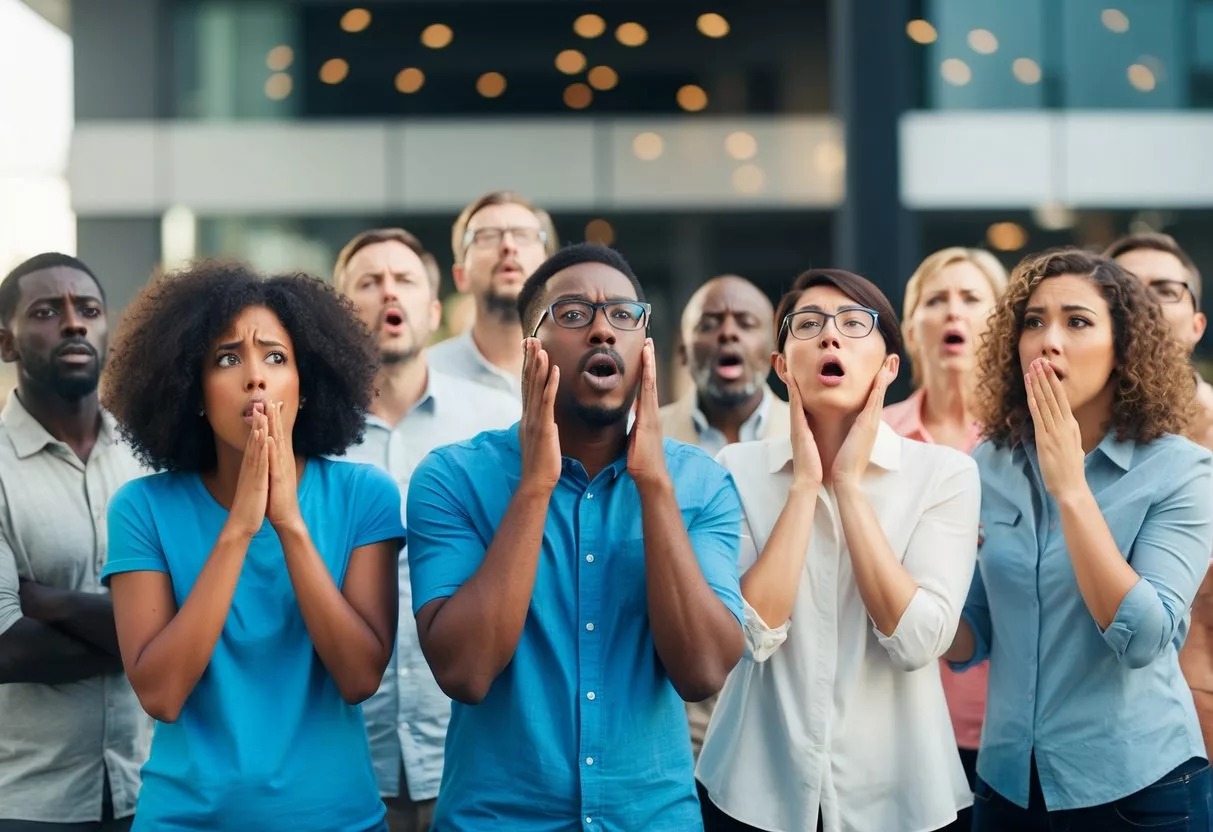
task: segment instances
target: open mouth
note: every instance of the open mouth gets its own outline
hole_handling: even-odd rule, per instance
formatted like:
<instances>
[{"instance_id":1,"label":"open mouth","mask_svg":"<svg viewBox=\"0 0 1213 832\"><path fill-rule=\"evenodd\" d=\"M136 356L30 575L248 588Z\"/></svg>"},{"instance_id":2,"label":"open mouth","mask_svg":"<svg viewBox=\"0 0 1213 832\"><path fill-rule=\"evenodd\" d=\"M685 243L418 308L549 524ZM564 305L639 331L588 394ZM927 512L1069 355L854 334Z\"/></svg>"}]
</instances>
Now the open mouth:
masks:
<instances>
[{"instance_id":1,"label":"open mouth","mask_svg":"<svg viewBox=\"0 0 1213 832\"><path fill-rule=\"evenodd\" d=\"M403 313L397 309L387 309L383 315L383 322L386 327L393 329L398 329L404 325L405 321Z\"/></svg>"},{"instance_id":2,"label":"open mouth","mask_svg":"<svg viewBox=\"0 0 1213 832\"><path fill-rule=\"evenodd\" d=\"M737 380L743 377L744 371L744 363L741 356L734 354L723 354L717 358L714 369L717 375L726 380Z\"/></svg>"},{"instance_id":3,"label":"open mouth","mask_svg":"<svg viewBox=\"0 0 1213 832\"><path fill-rule=\"evenodd\" d=\"M944 339L944 343L948 345L962 345L966 343L964 336L958 333L948 333Z\"/></svg>"},{"instance_id":4,"label":"open mouth","mask_svg":"<svg viewBox=\"0 0 1213 832\"><path fill-rule=\"evenodd\" d=\"M818 375L818 379L821 384L827 387L834 387L842 384L845 376L845 370L840 360L834 357L830 356L823 359L819 366Z\"/></svg>"},{"instance_id":5,"label":"open mouth","mask_svg":"<svg viewBox=\"0 0 1213 832\"><path fill-rule=\"evenodd\" d=\"M1066 376L1064 372L1054 364L1050 362L1049 366L1052 368L1059 381L1064 381Z\"/></svg>"},{"instance_id":6,"label":"open mouth","mask_svg":"<svg viewBox=\"0 0 1213 832\"><path fill-rule=\"evenodd\" d=\"M844 376L845 372L840 363L832 360L826 362L821 369L821 375L827 377L835 377L840 378Z\"/></svg>"},{"instance_id":7,"label":"open mouth","mask_svg":"<svg viewBox=\"0 0 1213 832\"><path fill-rule=\"evenodd\" d=\"M619 366L615 359L605 353L598 353L593 355L584 363L583 378L591 388L604 392L614 389L621 380L621 374Z\"/></svg>"},{"instance_id":8,"label":"open mouth","mask_svg":"<svg viewBox=\"0 0 1213 832\"><path fill-rule=\"evenodd\" d=\"M250 399L246 404L242 413L245 422L252 425L254 414L257 413L266 414L266 402L264 398L258 396Z\"/></svg>"}]
</instances>

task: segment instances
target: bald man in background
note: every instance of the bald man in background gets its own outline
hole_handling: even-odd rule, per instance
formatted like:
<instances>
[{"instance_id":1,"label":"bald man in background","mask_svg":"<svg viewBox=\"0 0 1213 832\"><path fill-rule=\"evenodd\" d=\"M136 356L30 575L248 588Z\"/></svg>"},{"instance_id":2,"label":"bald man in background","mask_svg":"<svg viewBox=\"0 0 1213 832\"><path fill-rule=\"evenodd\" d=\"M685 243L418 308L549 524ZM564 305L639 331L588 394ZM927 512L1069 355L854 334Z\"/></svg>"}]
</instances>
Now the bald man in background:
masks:
<instances>
[{"instance_id":1,"label":"bald man in background","mask_svg":"<svg viewBox=\"0 0 1213 832\"><path fill-rule=\"evenodd\" d=\"M765 293L747 279L726 274L709 280L692 295L683 312L678 358L690 373L695 385L684 397L660 409L661 427L666 437L697 446L714 456L729 443L789 436L790 432L789 406L777 397L767 384L774 344L774 310ZM693 750L697 758L717 697L705 701L687 704Z\"/></svg>"}]
</instances>

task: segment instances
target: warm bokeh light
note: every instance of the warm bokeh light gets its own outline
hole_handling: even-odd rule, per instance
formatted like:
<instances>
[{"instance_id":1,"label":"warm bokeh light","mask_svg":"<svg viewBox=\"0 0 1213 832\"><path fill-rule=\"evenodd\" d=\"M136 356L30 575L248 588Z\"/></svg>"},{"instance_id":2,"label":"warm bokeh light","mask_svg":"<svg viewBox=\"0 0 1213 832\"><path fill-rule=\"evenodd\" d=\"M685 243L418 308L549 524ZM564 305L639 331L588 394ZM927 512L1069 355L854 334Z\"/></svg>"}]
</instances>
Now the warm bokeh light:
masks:
<instances>
[{"instance_id":1,"label":"warm bokeh light","mask_svg":"<svg viewBox=\"0 0 1213 832\"><path fill-rule=\"evenodd\" d=\"M827 139L819 142L813 149L811 153L812 162L819 172L826 175L839 175L845 170L845 151L840 142L833 139Z\"/></svg>"},{"instance_id":2,"label":"warm bokeh light","mask_svg":"<svg viewBox=\"0 0 1213 832\"><path fill-rule=\"evenodd\" d=\"M632 143L632 149L637 158L643 161L652 161L658 159L664 152L664 143L662 138L659 134L652 132L647 132L636 135Z\"/></svg>"},{"instance_id":3,"label":"warm bokeh light","mask_svg":"<svg viewBox=\"0 0 1213 832\"><path fill-rule=\"evenodd\" d=\"M579 82L568 85L563 94L563 101L569 108L578 110L587 108L591 103L593 98L593 93L590 87L584 83Z\"/></svg>"},{"instance_id":4,"label":"warm bokeh light","mask_svg":"<svg viewBox=\"0 0 1213 832\"><path fill-rule=\"evenodd\" d=\"M271 49L267 55L267 67L274 71L280 72L286 70L292 63L294 59L293 49L287 45L280 45Z\"/></svg>"},{"instance_id":5,"label":"warm bokeh light","mask_svg":"<svg viewBox=\"0 0 1213 832\"><path fill-rule=\"evenodd\" d=\"M725 139L725 150L732 158L741 161L753 158L758 153L758 144L754 136L747 132L737 131L727 135Z\"/></svg>"},{"instance_id":6,"label":"warm bokeh light","mask_svg":"<svg viewBox=\"0 0 1213 832\"><path fill-rule=\"evenodd\" d=\"M722 38L728 35L730 28L728 21L721 15L716 13L706 13L699 16L697 20L697 27L700 33L709 38Z\"/></svg>"},{"instance_id":7,"label":"warm bokeh light","mask_svg":"<svg viewBox=\"0 0 1213 832\"><path fill-rule=\"evenodd\" d=\"M440 23L436 23L428 26L421 33L421 43L428 48L435 49L442 49L449 45L453 40L453 31L450 26Z\"/></svg>"},{"instance_id":8,"label":"warm bokeh light","mask_svg":"<svg viewBox=\"0 0 1213 832\"><path fill-rule=\"evenodd\" d=\"M936 30L927 20L917 19L909 22L906 27L907 35L917 43L925 45L936 42L938 35Z\"/></svg>"},{"instance_id":9,"label":"warm bokeh light","mask_svg":"<svg viewBox=\"0 0 1213 832\"><path fill-rule=\"evenodd\" d=\"M618 83L619 78L617 72L609 66L602 65L592 68L587 75L587 80L592 88L602 91L613 89Z\"/></svg>"},{"instance_id":10,"label":"warm bokeh light","mask_svg":"<svg viewBox=\"0 0 1213 832\"><path fill-rule=\"evenodd\" d=\"M476 88L479 94L487 98L497 98L503 94L507 86L505 77L500 72L486 72L479 77L476 83Z\"/></svg>"},{"instance_id":11,"label":"warm bokeh light","mask_svg":"<svg viewBox=\"0 0 1213 832\"><path fill-rule=\"evenodd\" d=\"M745 164L738 167L732 174L732 183L735 190L743 194L756 194L762 191L765 185L765 174L761 167L754 164Z\"/></svg>"},{"instance_id":12,"label":"warm bokeh light","mask_svg":"<svg viewBox=\"0 0 1213 832\"><path fill-rule=\"evenodd\" d=\"M575 33L579 36L588 39L596 38L602 35L606 29L606 22L602 17L596 14L583 14L574 21L573 28Z\"/></svg>"},{"instance_id":13,"label":"warm bokeh light","mask_svg":"<svg viewBox=\"0 0 1213 832\"><path fill-rule=\"evenodd\" d=\"M323 83L333 85L339 84L347 78L349 71L349 66L348 62L340 58L334 58L325 62L320 68L319 77Z\"/></svg>"},{"instance_id":14,"label":"warm bokeh light","mask_svg":"<svg viewBox=\"0 0 1213 832\"><path fill-rule=\"evenodd\" d=\"M273 100L282 100L286 98L291 94L293 87L293 82L291 76L285 73L275 73L268 78L265 84L265 93L267 97Z\"/></svg>"},{"instance_id":15,"label":"warm bokeh light","mask_svg":"<svg viewBox=\"0 0 1213 832\"><path fill-rule=\"evenodd\" d=\"M986 237L991 247L1001 251L1014 251L1023 248L1027 242L1027 234L1022 226L1014 222L998 222L988 227Z\"/></svg>"},{"instance_id":16,"label":"warm bokeh light","mask_svg":"<svg viewBox=\"0 0 1213 832\"><path fill-rule=\"evenodd\" d=\"M1130 27L1130 23L1126 14L1121 10L1114 8L1108 8L1101 11L1101 21L1105 27L1113 33L1122 34L1128 31Z\"/></svg>"},{"instance_id":17,"label":"warm bokeh light","mask_svg":"<svg viewBox=\"0 0 1213 832\"><path fill-rule=\"evenodd\" d=\"M357 33L363 31L368 28L371 22L371 14L368 10L361 8L353 8L346 12L341 19L340 25L343 30L350 33Z\"/></svg>"},{"instance_id":18,"label":"warm bokeh light","mask_svg":"<svg viewBox=\"0 0 1213 832\"><path fill-rule=\"evenodd\" d=\"M1130 84L1136 89L1143 92L1149 92L1155 89L1157 82L1155 74L1149 67L1141 63L1137 63L1130 66L1127 73Z\"/></svg>"},{"instance_id":19,"label":"warm bokeh light","mask_svg":"<svg viewBox=\"0 0 1213 832\"><path fill-rule=\"evenodd\" d=\"M1015 78L1020 82L1026 85L1033 85L1039 83L1042 79L1042 70L1039 64L1035 61L1029 58L1020 57L1014 61L1012 67L1012 71Z\"/></svg>"},{"instance_id":20,"label":"warm bokeh light","mask_svg":"<svg viewBox=\"0 0 1213 832\"><path fill-rule=\"evenodd\" d=\"M968 33L968 42L971 49L980 54L992 54L997 51L999 44L996 36L990 31L986 29L974 29Z\"/></svg>"},{"instance_id":21,"label":"warm bokeh light","mask_svg":"<svg viewBox=\"0 0 1213 832\"><path fill-rule=\"evenodd\" d=\"M705 91L700 87L696 85L685 85L678 90L676 98L680 108L689 112L696 112L704 110L708 103L708 97Z\"/></svg>"},{"instance_id":22,"label":"warm bokeh light","mask_svg":"<svg viewBox=\"0 0 1213 832\"><path fill-rule=\"evenodd\" d=\"M582 71L586 66L587 62L585 57L580 51L572 49L567 49L558 53L555 60L555 66L560 72L570 75L576 74Z\"/></svg>"},{"instance_id":23,"label":"warm bokeh light","mask_svg":"<svg viewBox=\"0 0 1213 832\"><path fill-rule=\"evenodd\" d=\"M424 73L420 69L411 67L402 70L398 73L395 79L395 88L400 92L404 94L410 94L415 93L421 89L425 81Z\"/></svg>"},{"instance_id":24,"label":"warm bokeh light","mask_svg":"<svg viewBox=\"0 0 1213 832\"><path fill-rule=\"evenodd\" d=\"M941 76L949 83L956 86L963 86L969 83L972 78L972 73L970 68L963 60L952 58L943 61L941 65Z\"/></svg>"},{"instance_id":25,"label":"warm bokeh light","mask_svg":"<svg viewBox=\"0 0 1213 832\"><path fill-rule=\"evenodd\" d=\"M630 47L638 47L644 44L648 39L648 33L646 29L638 23L632 22L625 22L618 27L616 31L616 38L622 45Z\"/></svg>"},{"instance_id":26,"label":"warm bokeh light","mask_svg":"<svg viewBox=\"0 0 1213 832\"><path fill-rule=\"evenodd\" d=\"M605 219L598 218L590 221L585 228L585 238L586 242L597 243L602 245L611 246L615 240L615 231L612 225Z\"/></svg>"}]
</instances>

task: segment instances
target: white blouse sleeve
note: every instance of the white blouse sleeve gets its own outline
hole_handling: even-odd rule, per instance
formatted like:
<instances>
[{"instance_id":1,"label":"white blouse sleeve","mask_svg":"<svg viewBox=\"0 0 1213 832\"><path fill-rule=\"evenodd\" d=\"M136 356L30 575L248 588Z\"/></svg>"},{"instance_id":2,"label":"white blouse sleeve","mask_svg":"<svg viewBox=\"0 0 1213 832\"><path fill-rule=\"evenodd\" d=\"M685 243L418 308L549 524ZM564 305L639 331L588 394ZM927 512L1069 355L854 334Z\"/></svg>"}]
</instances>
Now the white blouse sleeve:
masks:
<instances>
[{"instance_id":1,"label":"white blouse sleeve","mask_svg":"<svg viewBox=\"0 0 1213 832\"><path fill-rule=\"evenodd\" d=\"M791 620L785 622L778 628L770 628L754 608L745 600L743 595L744 631L747 656L751 661L764 662L773 655L786 640ZM739 573L744 576L745 572L755 564L759 554L748 520L743 510L740 532L740 543L738 563Z\"/></svg>"}]
</instances>

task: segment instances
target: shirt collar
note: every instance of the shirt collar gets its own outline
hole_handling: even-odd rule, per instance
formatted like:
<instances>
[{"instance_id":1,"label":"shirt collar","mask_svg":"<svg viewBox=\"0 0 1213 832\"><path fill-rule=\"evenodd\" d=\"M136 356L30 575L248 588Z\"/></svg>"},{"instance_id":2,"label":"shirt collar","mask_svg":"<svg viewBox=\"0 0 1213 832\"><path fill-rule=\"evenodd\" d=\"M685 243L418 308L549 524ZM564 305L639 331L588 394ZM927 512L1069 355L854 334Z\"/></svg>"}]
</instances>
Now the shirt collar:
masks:
<instances>
[{"instance_id":1,"label":"shirt collar","mask_svg":"<svg viewBox=\"0 0 1213 832\"><path fill-rule=\"evenodd\" d=\"M771 406L769 388L764 388L763 396L757 408L742 425L739 433L756 437L760 436ZM697 393L692 393L692 401L691 416L696 432L701 436L713 429L699 406Z\"/></svg>"},{"instance_id":2,"label":"shirt collar","mask_svg":"<svg viewBox=\"0 0 1213 832\"><path fill-rule=\"evenodd\" d=\"M625 452L603 469L599 476L606 474L613 480L626 470L627 456ZM521 429L521 421L518 421L507 430L507 447L515 454L521 456L521 447L519 439L519 433ZM567 470L571 462L580 465L580 461L562 455L562 470Z\"/></svg>"},{"instance_id":3,"label":"shirt collar","mask_svg":"<svg viewBox=\"0 0 1213 832\"><path fill-rule=\"evenodd\" d=\"M923 411L925 407L925 388L919 388L910 395L900 407L896 419L889 419L897 433L905 437L930 444L935 444L935 440L926 428L923 421ZM963 450L970 452L982 439L982 428L979 422L974 422L969 427L969 447Z\"/></svg>"},{"instance_id":4,"label":"shirt collar","mask_svg":"<svg viewBox=\"0 0 1213 832\"><path fill-rule=\"evenodd\" d=\"M901 436L882 420L878 426L876 438L869 459L869 463L887 471L895 471L900 470ZM769 469L772 474L781 471L792 462L792 450L790 437L781 437L767 442Z\"/></svg>"},{"instance_id":5,"label":"shirt collar","mask_svg":"<svg viewBox=\"0 0 1213 832\"><path fill-rule=\"evenodd\" d=\"M59 445L63 444L46 430L44 426L31 415L20 400L17 391L13 390L9 395L3 409L0 413L0 419L8 433L18 458L25 459L39 452L49 445ZM101 421L97 444L112 444L116 434L116 423L111 414L102 409L100 413Z\"/></svg>"},{"instance_id":6,"label":"shirt collar","mask_svg":"<svg viewBox=\"0 0 1213 832\"><path fill-rule=\"evenodd\" d=\"M426 385L420 398L406 414L405 418L414 411L424 407L432 412L437 407L438 401L441 397L441 391L442 385L440 380L436 378L438 374L431 368L427 366L427 374ZM391 431L394 427L378 416L368 411L366 418L367 425L381 428Z\"/></svg>"},{"instance_id":7,"label":"shirt collar","mask_svg":"<svg viewBox=\"0 0 1213 832\"><path fill-rule=\"evenodd\" d=\"M1126 472L1130 470L1135 450L1136 442L1132 440L1118 441L1114 428L1106 434L1097 447L1110 461Z\"/></svg>"}]
</instances>

